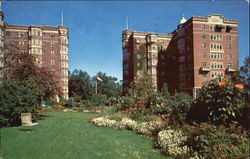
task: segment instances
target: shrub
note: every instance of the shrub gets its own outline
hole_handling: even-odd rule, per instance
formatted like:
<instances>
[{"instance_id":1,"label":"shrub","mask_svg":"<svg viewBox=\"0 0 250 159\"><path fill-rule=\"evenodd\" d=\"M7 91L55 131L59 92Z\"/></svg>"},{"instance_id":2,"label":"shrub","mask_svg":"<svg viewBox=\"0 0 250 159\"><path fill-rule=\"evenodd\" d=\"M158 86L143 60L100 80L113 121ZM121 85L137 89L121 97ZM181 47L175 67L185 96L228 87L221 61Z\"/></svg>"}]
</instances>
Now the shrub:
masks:
<instances>
[{"instance_id":1,"label":"shrub","mask_svg":"<svg viewBox=\"0 0 250 159\"><path fill-rule=\"evenodd\" d=\"M229 81L227 81L219 83L215 80L214 80L204 84L204 85L201 89L197 99L195 100L196 104L193 105L190 116L194 117L199 115L203 118L197 118L191 119L199 122L204 121L209 121L215 124L224 124L228 122L235 121L237 117L241 116L240 111L240 109L246 105L247 101L247 91ZM201 111L197 112L199 111L197 110L203 110Z\"/></svg>"},{"instance_id":2,"label":"shrub","mask_svg":"<svg viewBox=\"0 0 250 159\"><path fill-rule=\"evenodd\" d=\"M179 93L178 93L174 96L172 101L170 102L169 103L169 109L167 113L167 118L168 123L172 125L181 124L185 123L187 121L187 117L191 106L193 101L191 97L186 93L181 92Z\"/></svg>"},{"instance_id":3,"label":"shrub","mask_svg":"<svg viewBox=\"0 0 250 159\"><path fill-rule=\"evenodd\" d=\"M124 96L119 99L119 103L121 106L121 110L127 110L131 107L134 102L134 99L132 97L126 96Z\"/></svg>"},{"instance_id":4,"label":"shrub","mask_svg":"<svg viewBox=\"0 0 250 159\"><path fill-rule=\"evenodd\" d=\"M188 135L185 145L186 145L195 151L200 155L207 159L214 158L247 158L249 154L249 148L247 134L242 127L241 127L236 124L231 124L229 129L223 126L215 126L205 123L202 124L194 126L184 126L183 129Z\"/></svg>"},{"instance_id":5,"label":"shrub","mask_svg":"<svg viewBox=\"0 0 250 159\"><path fill-rule=\"evenodd\" d=\"M54 100L50 100L46 101L46 106L50 106L59 105L59 102L58 102Z\"/></svg>"},{"instance_id":6,"label":"shrub","mask_svg":"<svg viewBox=\"0 0 250 159\"><path fill-rule=\"evenodd\" d=\"M20 117L21 113L31 112L31 113L35 111L38 104L38 101L36 96L35 96L33 91L26 87L22 85L18 85L15 81L9 80L3 80L1 85L0 88L0 122L1 126L5 126L14 125L20 124Z\"/></svg>"},{"instance_id":7,"label":"shrub","mask_svg":"<svg viewBox=\"0 0 250 159\"><path fill-rule=\"evenodd\" d=\"M62 106L63 105L64 107L71 108L72 108L76 106L76 101L75 103L74 98L70 98L67 100L65 99L60 102Z\"/></svg>"},{"instance_id":8,"label":"shrub","mask_svg":"<svg viewBox=\"0 0 250 159\"><path fill-rule=\"evenodd\" d=\"M89 99L90 103L94 106L106 105L107 103L107 96L102 94L94 94L90 96Z\"/></svg>"}]
</instances>

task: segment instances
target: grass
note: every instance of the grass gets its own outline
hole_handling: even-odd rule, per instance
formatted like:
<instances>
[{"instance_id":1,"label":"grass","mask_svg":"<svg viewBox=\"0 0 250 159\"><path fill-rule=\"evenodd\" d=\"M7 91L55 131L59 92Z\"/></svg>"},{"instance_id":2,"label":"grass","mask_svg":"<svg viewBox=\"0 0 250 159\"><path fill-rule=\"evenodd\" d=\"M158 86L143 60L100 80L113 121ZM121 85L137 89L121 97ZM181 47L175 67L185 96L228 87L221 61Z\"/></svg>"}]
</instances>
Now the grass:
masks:
<instances>
[{"instance_id":1,"label":"grass","mask_svg":"<svg viewBox=\"0 0 250 159\"><path fill-rule=\"evenodd\" d=\"M38 125L30 127L23 127L1 128L1 153L0 159L100 159L135 159L139 158L144 159L156 159L167 158L152 148L154 142L147 140L131 131L123 130L116 130L104 127L97 127L87 121L95 114L87 113L57 112L42 113L46 116L43 119L38 121Z\"/></svg>"}]
</instances>

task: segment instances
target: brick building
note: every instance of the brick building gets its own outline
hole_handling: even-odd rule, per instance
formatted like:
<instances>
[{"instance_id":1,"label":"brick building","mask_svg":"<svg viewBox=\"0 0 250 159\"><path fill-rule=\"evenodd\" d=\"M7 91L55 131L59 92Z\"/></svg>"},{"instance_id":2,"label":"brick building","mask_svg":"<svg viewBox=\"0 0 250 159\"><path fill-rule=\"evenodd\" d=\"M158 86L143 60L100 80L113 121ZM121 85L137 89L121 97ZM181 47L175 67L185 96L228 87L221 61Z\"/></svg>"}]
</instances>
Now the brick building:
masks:
<instances>
[{"instance_id":1,"label":"brick building","mask_svg":"<svg viewBox=\"0 0 250 159\"><path fill-rule=\"evenodd\" d=\"M29 26L13 25L5 24L3 18L3 14L1 10L0 13L0 55L1 59L0 62L0 67L3 68L4 66L4 53L7 53L9 51L16 51L24 53L28 53L32 55L36 58L36 62L38 66L46 68L54 73L63 91L63 97L67 99L68 97L68 28L65 26ZM0 71L0 77L2 74Z\"/></svg>"},{"instance_id":2,"label":"brick building","mask_svg":"<svg viewBox=\"0 0 250 159\"><path fill-rule=\"evenodd\" d=\"M123 83L124 92L125 94L130 84L135 79L147 74L151 76L153 84L156 89L160 90L163 84L167 82L170 92L181 91L187 92L195 97L198 89L201 88L203 82L213 79L217 79L220 80L226 77L230 78L232 73L235 72L238 65L238 25L236 20L230 20L216 14L212 14L205 17L192 17L187 20L183 17L175 30L169 34L164 34L141 32L136 32L129 30L124 30L122 35L123 49Z\"/></svg>"}]
</instances>

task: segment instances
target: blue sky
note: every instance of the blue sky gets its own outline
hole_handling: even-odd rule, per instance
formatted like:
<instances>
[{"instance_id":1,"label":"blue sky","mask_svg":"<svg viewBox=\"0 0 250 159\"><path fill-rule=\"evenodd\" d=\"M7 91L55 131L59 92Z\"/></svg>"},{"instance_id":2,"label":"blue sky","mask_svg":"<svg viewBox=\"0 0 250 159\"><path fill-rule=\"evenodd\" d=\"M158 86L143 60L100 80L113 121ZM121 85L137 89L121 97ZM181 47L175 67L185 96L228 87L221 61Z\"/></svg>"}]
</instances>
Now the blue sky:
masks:
<instances>
[{"instance_id":1,"label":"blue sky","mask_svg":"<svg viewBox=\"0 0 250 159\"><path fill-rule=\"evenodd\" d=\"M81 69L88 72L92 76L101 71L122 80L122 43L121 39L122 32L126 27L126 17L128 17L129 23L129 29L137 31L143 31L165 33L169 33L175 29L183 13L188 20L191 16L206 16L211 13L215 13L220 14L226 18L238 20L239 28L239 64L242 65L244 58L249 55L249 4L245 1L214 1L191 1L187 2L183 1L99 1L28 1L6 1L1 5L5 16L5 22L10 24L31 25L49 25L56 26L61 24L61 13L63 10L64 18L64 23L69 29L69 70L77 69Z\"/></svg>"}]
</instances>

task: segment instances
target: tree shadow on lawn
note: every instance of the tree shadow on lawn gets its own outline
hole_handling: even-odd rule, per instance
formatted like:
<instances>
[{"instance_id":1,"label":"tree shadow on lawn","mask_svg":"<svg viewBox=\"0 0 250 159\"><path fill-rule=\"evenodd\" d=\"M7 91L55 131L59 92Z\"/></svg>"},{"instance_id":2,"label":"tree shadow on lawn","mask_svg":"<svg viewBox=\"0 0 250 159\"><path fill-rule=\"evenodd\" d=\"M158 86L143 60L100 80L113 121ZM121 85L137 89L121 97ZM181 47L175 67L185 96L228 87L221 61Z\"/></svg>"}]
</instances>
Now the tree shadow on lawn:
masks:
<instances>
[{"instance_id":1,"label":"tree shadow on lawn","mask_svg":"<svg viewBox=\"0 0 250 159\"><path fill-rule=\"evenodd\" d=\"M32 131L36 129L31 129L29 128L25 129L27 128L22 128L17 130L22 131Z\"/></svg>"},{"instance_id":2,"label":"tree shadow on lawn","mask_svg":"<svg viewBox=\"0 0 250 159\"><path fill-rule=\"evenodd\" d=\"M50 117L56 117L53 115L48 115L38 114L34 114L32 118L32 122L36 122L40 120L45 120L45 118Z\"/></svg>"}]
</instances>

